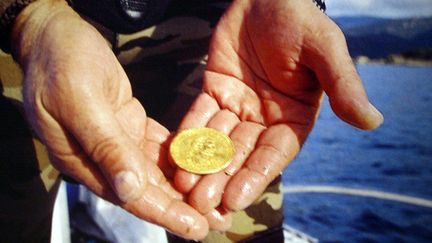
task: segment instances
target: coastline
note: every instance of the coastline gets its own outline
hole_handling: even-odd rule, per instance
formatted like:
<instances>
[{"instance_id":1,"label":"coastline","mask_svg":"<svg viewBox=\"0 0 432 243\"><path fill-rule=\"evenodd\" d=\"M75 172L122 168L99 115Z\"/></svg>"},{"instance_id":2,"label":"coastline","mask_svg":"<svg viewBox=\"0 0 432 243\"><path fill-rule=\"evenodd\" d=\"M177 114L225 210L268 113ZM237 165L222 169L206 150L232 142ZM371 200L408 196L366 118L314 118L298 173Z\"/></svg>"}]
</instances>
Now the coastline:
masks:
<instances>
[{"instance_id":1,"label":"coastline","mask_svg":"<svg viewBox=\"0 0 432 243\"><path fill-rule=\"evenodd\" d=\"M432 67L432 59L412 58L399 54L395 54L389 56L385 58L370 58L366 56L361 56L353 57L353 62L356 64L382 64L403 65L413 66L428 67Z\"/></svg>"}]
</instances>

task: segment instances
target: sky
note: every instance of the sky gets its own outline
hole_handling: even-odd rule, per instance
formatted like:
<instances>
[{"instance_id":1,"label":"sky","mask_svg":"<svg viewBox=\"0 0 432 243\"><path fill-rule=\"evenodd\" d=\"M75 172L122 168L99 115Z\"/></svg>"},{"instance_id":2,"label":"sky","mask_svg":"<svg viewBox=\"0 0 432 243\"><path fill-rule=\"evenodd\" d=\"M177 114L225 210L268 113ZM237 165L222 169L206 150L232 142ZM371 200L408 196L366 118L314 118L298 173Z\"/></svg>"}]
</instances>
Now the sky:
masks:
<instances>
[{"instance_id":1,"label":"sky","mask_svg":"<svg viewBox=\"0 0 432 243\"><path fill-rule=\"evenodd\" d=\"M392 18L415 17L425 17L427 16L432 17L432 0L326 0L327 10L327 14L334 17L339 16L366 15L371 16Z\"/></svg>"}]
</instances>

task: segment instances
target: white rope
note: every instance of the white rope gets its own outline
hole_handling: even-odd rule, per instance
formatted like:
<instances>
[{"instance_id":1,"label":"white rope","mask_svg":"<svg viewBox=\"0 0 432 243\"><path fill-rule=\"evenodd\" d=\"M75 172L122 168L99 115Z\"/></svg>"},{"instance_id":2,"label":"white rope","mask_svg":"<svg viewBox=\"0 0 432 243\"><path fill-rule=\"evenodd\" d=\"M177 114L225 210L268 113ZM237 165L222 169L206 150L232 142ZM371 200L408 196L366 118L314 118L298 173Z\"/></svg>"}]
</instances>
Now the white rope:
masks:
<instances>
[{"instance_id":1,"label":"white rope","mask_svg":"<svg viewBox=\"0 0 432 243\"><path fill-rule=\"evenodd\" d=\"M427 207L432 208L432 200L425 199L423 198L398 194L374 190L363 189L359 189L343 187L330 186L312 185L308 185L306 186L289 186L283 187L282 191L284 194L289 193L327 193L342 194L356 196L368 197L381 199L401 202L418 206Z\"/></svg>"}]
</instances>

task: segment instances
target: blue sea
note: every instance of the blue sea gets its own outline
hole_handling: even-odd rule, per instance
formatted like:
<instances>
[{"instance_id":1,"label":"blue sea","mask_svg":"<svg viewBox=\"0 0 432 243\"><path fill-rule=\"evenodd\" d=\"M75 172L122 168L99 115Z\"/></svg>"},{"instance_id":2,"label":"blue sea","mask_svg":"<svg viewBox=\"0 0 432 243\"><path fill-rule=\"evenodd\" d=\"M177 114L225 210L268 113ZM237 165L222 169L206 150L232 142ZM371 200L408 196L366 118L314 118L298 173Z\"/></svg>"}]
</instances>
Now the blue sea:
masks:
<instances>
[{"instance_id":1,"label":"blue sea","mask_svg":"<svg viewBox=\"0 0 432 243\"><path fill-rule=\"evenodd\" d=\"M376 130L367 132L353 128L339 120L330 109L326 98L316 125L297 158L288 166L283 175L285 224L317 238L321 242L432 242L432 67L422 67L399 65L363 64L357 66L370 99L383 114L385 118L384 124Z\"/></svg>"}]
</instances>

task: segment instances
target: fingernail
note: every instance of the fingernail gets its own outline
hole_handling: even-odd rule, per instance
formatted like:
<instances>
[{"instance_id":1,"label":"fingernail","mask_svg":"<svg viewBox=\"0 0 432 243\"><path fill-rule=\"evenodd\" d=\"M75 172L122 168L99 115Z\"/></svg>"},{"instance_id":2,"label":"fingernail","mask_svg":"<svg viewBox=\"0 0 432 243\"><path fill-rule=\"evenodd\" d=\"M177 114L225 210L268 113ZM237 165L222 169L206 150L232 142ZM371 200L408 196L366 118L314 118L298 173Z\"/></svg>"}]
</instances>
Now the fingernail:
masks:
<instances>
[{"instance_id":1,"label":"fingernail","mask_svg":"<svg viewBox=\"0 0 432 243\"><path fill-rule=\"evenodd\" d=\"M115 188L117 195L121 201L125 202L132 201L138 199L140 190L140 184L138 179L135 173L128 171L123 171L116 175L114 183Z\"/></svg>"},{"instance_id":2,"label":"fingernail","mask_svg":"<svg viewBox=\"0 0 432 243\"><path fill-rule=\"evenodd\" d=\"M375 106L374 106L370 103L369 102L369 107L371 112L373 115L374 117L372 122L371 120L372 125L372 129L375 128L376 128L382 124L384 120L384 118L381 112L378 111Z\"/></svg>"}]
</instances>

